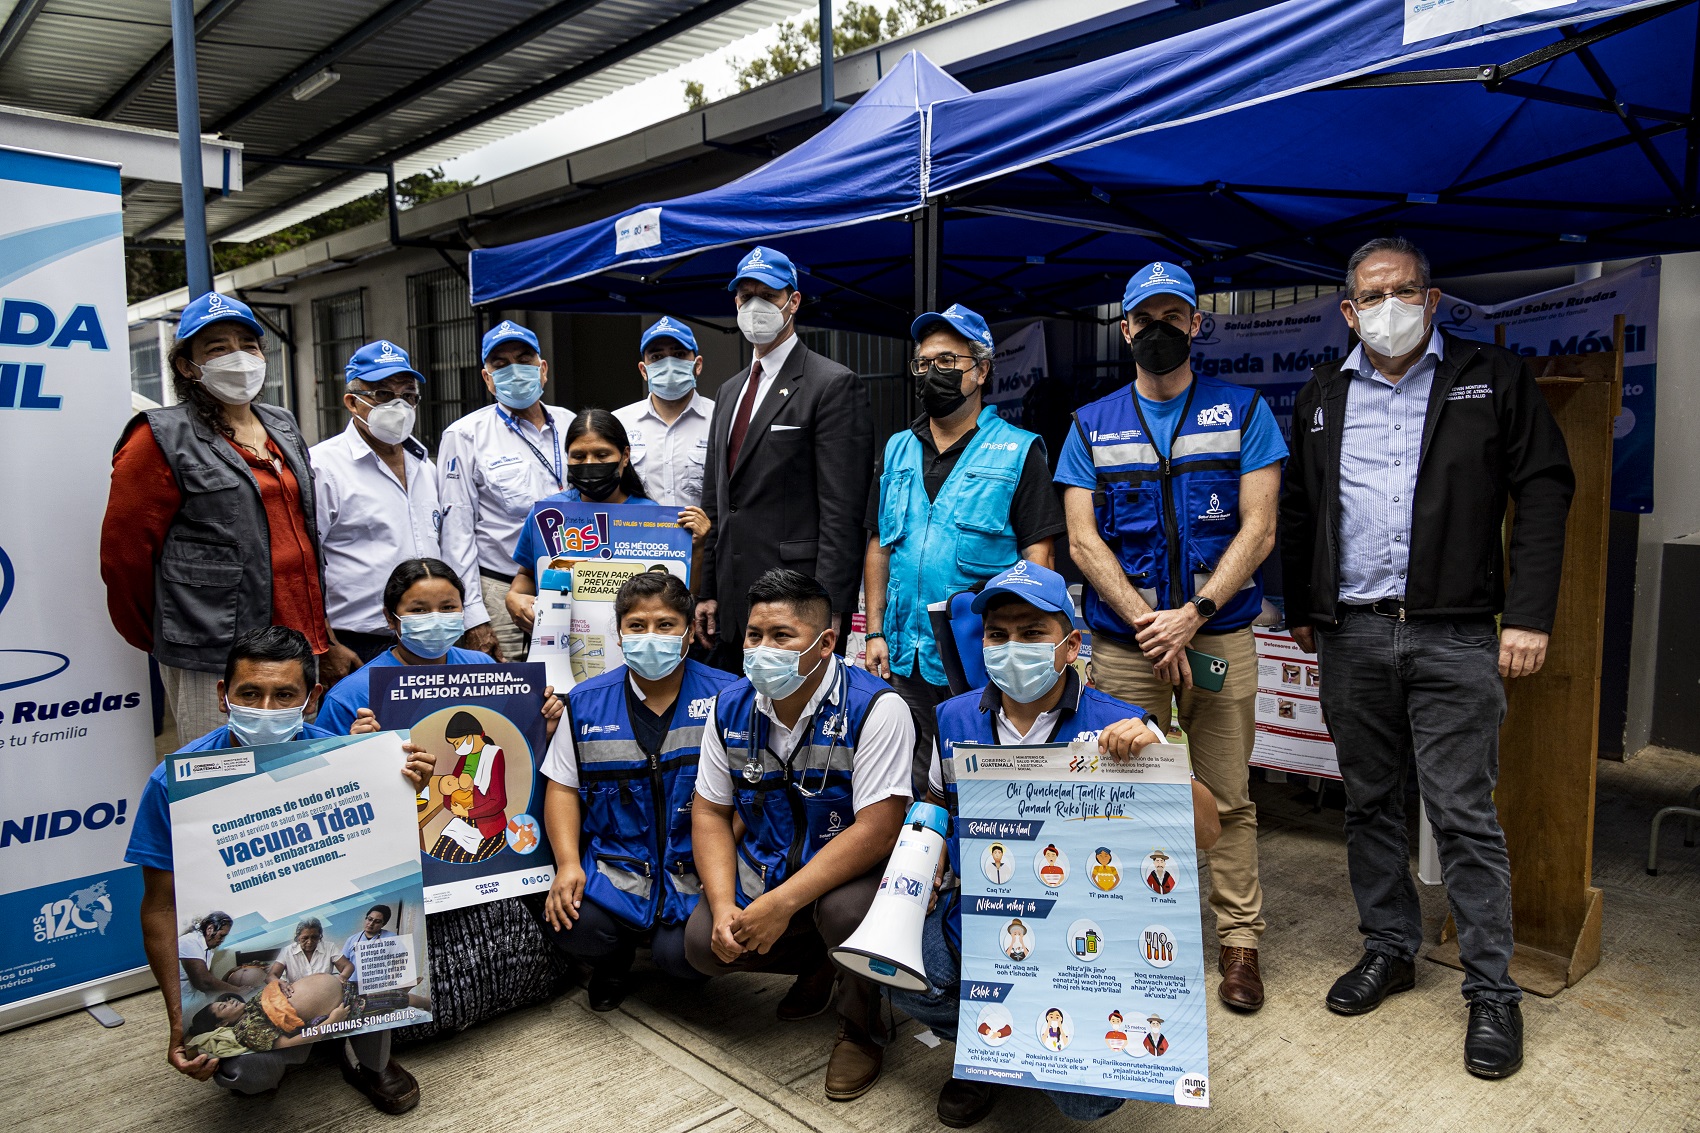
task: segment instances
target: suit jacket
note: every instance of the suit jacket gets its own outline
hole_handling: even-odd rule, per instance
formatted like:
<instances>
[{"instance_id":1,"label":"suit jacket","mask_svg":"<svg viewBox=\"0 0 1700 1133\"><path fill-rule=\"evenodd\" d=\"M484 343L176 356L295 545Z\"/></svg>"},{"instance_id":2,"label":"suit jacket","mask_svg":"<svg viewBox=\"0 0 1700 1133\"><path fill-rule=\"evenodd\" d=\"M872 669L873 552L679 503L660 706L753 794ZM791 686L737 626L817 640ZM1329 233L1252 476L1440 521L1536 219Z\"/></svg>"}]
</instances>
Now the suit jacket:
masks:
<instances>
[{"instance_id":1,"label":"suit jacket","mask_svg":"<svg viewBox=\"0 0 1700 1133\"><path fill-rule=\"evenodd\" d=\"M703 481L703 507L712 523L695 585L697 597L717 599L721 641L740 647L748 612L747 589L763 572L781 565L815 577L829 593L835 611L854 611L865 549L863 522L872 474L873 450L871 411L867 391L855 373L798 343L791 351L764 399L755 407L735 468L727 469L728 440L748 368L721 386L716 394Z\"/></svg>"}]
</instances>

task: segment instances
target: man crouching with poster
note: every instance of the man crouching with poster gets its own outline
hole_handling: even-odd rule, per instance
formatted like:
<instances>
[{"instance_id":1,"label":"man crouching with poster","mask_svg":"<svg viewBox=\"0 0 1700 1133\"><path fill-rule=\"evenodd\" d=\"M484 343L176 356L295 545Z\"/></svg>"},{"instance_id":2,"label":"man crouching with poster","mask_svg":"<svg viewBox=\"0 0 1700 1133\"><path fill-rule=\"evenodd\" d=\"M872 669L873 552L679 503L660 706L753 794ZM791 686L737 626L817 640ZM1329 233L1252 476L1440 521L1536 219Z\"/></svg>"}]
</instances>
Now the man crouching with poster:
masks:
<instances>
[{"instance_id":1,"label":"man crouching with poster","mask_svg":"<svg viewBox=\"0 0 1700 1133\"><path fill-rule=\"evenodd\" d=\"M984 661L991 684L944 701L937 709L938 735L929 774L929 799L957 815L955 744L1034 745L1097 737L1100 753L1123 758L1163 739L1151 728L1147 711L1082 685L1073 665L1082 643L1072 619L1073 606L1062 575L1024 559L990 580L972 604L983 620ZM955 1042L958 1028L962 931L956 879L961 876L960 843L953 824L923 934L922 953L931 987L925 993L889 989L892 1004L943 1038ZM952 1077L941 1089L936 1107L940 1122L963 1129L982 1120L993 1109L999 1085ZM1102 1118L1121 1106L1122 1098L1045 1090L1062 1114L1079 1121ZM1210 848L1221 831L1212 795L1195 778L1192 789L1195 837L1200 848Z\"/></svg>"},{"instance_id":2,"label":"man crouching with poster","mask_svg":"<svg viewBox=\"0 0 1700 1133\"><path fill-rule=\"evenodd\" d=\"M190 958L179 933L165 760L148 777L124 860L143 868L145 890L140 910L144 947L165 1001L169 1027L167 1062L179 1072L247 1095L275 1090L288 1067L305 1063L311 1046L296 1036L304 1020L342 1010L341 979L320 973L287 984L272 981L246 1005L235 987L213 978L207 968L211 947ZM331 737L335 734L304 722L304 713L321 695L316 662L307 638L294 629L274 626L245 633L232 647L216 694L230 722L180 749L179 754ZM417 1106L420 1094L415 1078L390 1057L390 1032L386 1030L346 1039L340 1058L344 1077L385 1113L398 1114ZM413 754L401 773L417 792L434 768L429 755ZM219 1037L191 1048L185 1042L185 1005L192 1006L190 1030ZM202 921L225 916L211 912Z\"/></svg>"}]
</instances>

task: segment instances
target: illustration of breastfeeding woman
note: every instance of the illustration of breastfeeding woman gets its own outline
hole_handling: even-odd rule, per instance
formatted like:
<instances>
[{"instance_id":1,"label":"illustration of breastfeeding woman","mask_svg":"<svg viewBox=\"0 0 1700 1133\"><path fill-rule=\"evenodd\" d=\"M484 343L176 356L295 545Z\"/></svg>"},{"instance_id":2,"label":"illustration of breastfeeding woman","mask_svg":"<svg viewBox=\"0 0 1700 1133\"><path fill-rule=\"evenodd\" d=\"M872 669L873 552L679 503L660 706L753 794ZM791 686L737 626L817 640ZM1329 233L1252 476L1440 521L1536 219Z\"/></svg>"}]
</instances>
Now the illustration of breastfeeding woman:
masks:
<instances>
[{"instance_id":1,"label":"illustration of breastfeeding woman","mask_svg":"<svg viewBox=\"0 0 1700 1133\"><path fill-rule=\"evenodd\" d=\"M475 714L460 710L450 718L445 735L457 758L453 771L434 780L432 784L453 816L429 852L432 856L446 862L462 864L480 861L499 852L506 843L507 807L504 753L484 731Z\"/></svg>"}]
</instances>

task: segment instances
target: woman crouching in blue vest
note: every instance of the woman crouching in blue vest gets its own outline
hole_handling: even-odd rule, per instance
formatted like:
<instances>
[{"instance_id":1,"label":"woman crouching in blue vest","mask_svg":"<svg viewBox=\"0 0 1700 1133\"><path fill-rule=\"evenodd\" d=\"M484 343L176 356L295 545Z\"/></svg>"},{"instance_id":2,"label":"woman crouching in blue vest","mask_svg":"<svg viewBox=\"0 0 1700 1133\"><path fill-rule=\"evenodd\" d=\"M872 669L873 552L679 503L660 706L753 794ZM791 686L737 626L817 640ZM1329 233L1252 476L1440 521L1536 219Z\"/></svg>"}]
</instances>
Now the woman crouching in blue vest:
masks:
<instances>
[{"instance_id":1,"label":"woman crouching in blue vest","mask_svg":"<svg viewBox=\"0 0 1700 1133\"><path fill-rule=\"evenodd\" d=\"M400 1029L398 1038L416 1039L454 1032L518 1008L545 1000L565 987L569 973L550 947L537 918L537 898L518 897L429 914L426 922L433 997L433 1022ZM448 564L433 558L406 559L395 567L386 584L383 597L386 622L400 642L337 684L327 696L316 723L337 733L363 734L381 730L370 705L370 671L387 666L496 665L488 654L452 646L464 632L462 581ZM564 709L551 689L545 689L544 712L547 733L553 735ZM505 811L506 798L496 799L498 776L490 781L490 795L480 792L472 804L475 811L500 801Z\"/></svg>"},{"instance_id":2,"label":"woman crouching in blue vest","mask_svg":"<svg viewBox=\"0 0 1700 1133\"><path fill-rule=\"evenodd\" d=\"M594 1011L611 1011L622 1002L638 944L650 934L653 962L668 975L697 981L702 978L684 958L684 927L701 893L691 846L692 803L704 726L715 697L734 677L684 657L691 644L695 602L684 582L661 568L630 577L616 594L614 606L625 664L577 685L568 695L567 726L559 731L542 769L548 781L544 816L556 860L556 875L544 913L561 952L591 964L588 1001Z\"/></svg>"},{"instance_id":3,"label":"woman crouching in blue vest","mask_svg":"<svg viewBox=\"0 0 1700 1133\"><path fill-rule=\"evenodd\" d=\"M1063 577L1047 568L1024 560L990 580L972 605L983 620L984 659L990 685L946 700L937 710L938 741L929 772L929 798L957 815L957 785L953 755L955 744L1044 744L1096 739L1101 753L1123 758L1160 739L1146 711L1081 684L1073 664L1081 649L1081 636L1072 623L1073 606ZM889 991L892 1005L933 1030L941 1039L956 1040L959 1004L960 903L954 880L962 875L959 844L953 827L935 886L944 890L936 896L923 932L923 959L932 987L925 992ZM958 1129L975 1124L991 1111L998 1088L993 1083L950 1078L939 1093L937 1112L941 1123ZM1103 1117L1121 1106L1120 1098L1046 1090L1062 1114L1080 1121ZM1213 796L1195 779L1192 784L1196 840L1202 849L1213 845L1220 830ZM946 863L953 884L944 888Z\"/></svg>"}]
</instances>

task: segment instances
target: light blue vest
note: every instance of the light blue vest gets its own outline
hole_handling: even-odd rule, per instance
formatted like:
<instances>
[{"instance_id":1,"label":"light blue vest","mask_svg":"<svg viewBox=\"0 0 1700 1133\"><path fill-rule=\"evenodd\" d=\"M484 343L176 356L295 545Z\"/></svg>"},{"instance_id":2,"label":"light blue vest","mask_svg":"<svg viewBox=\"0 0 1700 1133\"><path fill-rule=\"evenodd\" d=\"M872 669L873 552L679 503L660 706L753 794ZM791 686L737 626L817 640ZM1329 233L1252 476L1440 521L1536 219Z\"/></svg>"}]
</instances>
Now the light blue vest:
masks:
<instances>
[{"instance_id":1,"label":"light blue vest","mask_svg":"<svg viewBox=\"0 0 1700 1133\"><path fill-rule=\"evenodd\" d=\"M1094 463L1096 483L1093 498L1098 532L1115 555L1131 583L1154 609L1178 609L1197 594L1240 529L1239 493L1241 440L1260 395L1254 389L1196 376L1189 390L1167 461L1161 457L1142 417L1132 385L1077 410L1074 424ZM1210 632L1236 630L1251 624L1261 610L1261 569L1208 622ZM1083 617L1092 632L1126 640L1133 639L1133 631L1088 584L1084 589Z\"/></svg>"},{"instance_id":2,"label":"light blue vest","mask_svg":"<svg viewBox=\"0 0 1700 1133\"><path fill-rule=\"evenodd\" d=\"M976 421L978 429L932 502L926 494L923 444L910 428L893 435L887 442L881 479L879 540L892 553L884 625L892 672L905 676L919 675L934 686L948 683L929 621L927 606L990 578L1013 565L1020 554L1011 518L1014 495L1030 448L1038 436L1002 421L993 407L984 408Z\"/></svg>"}]
</instances>

